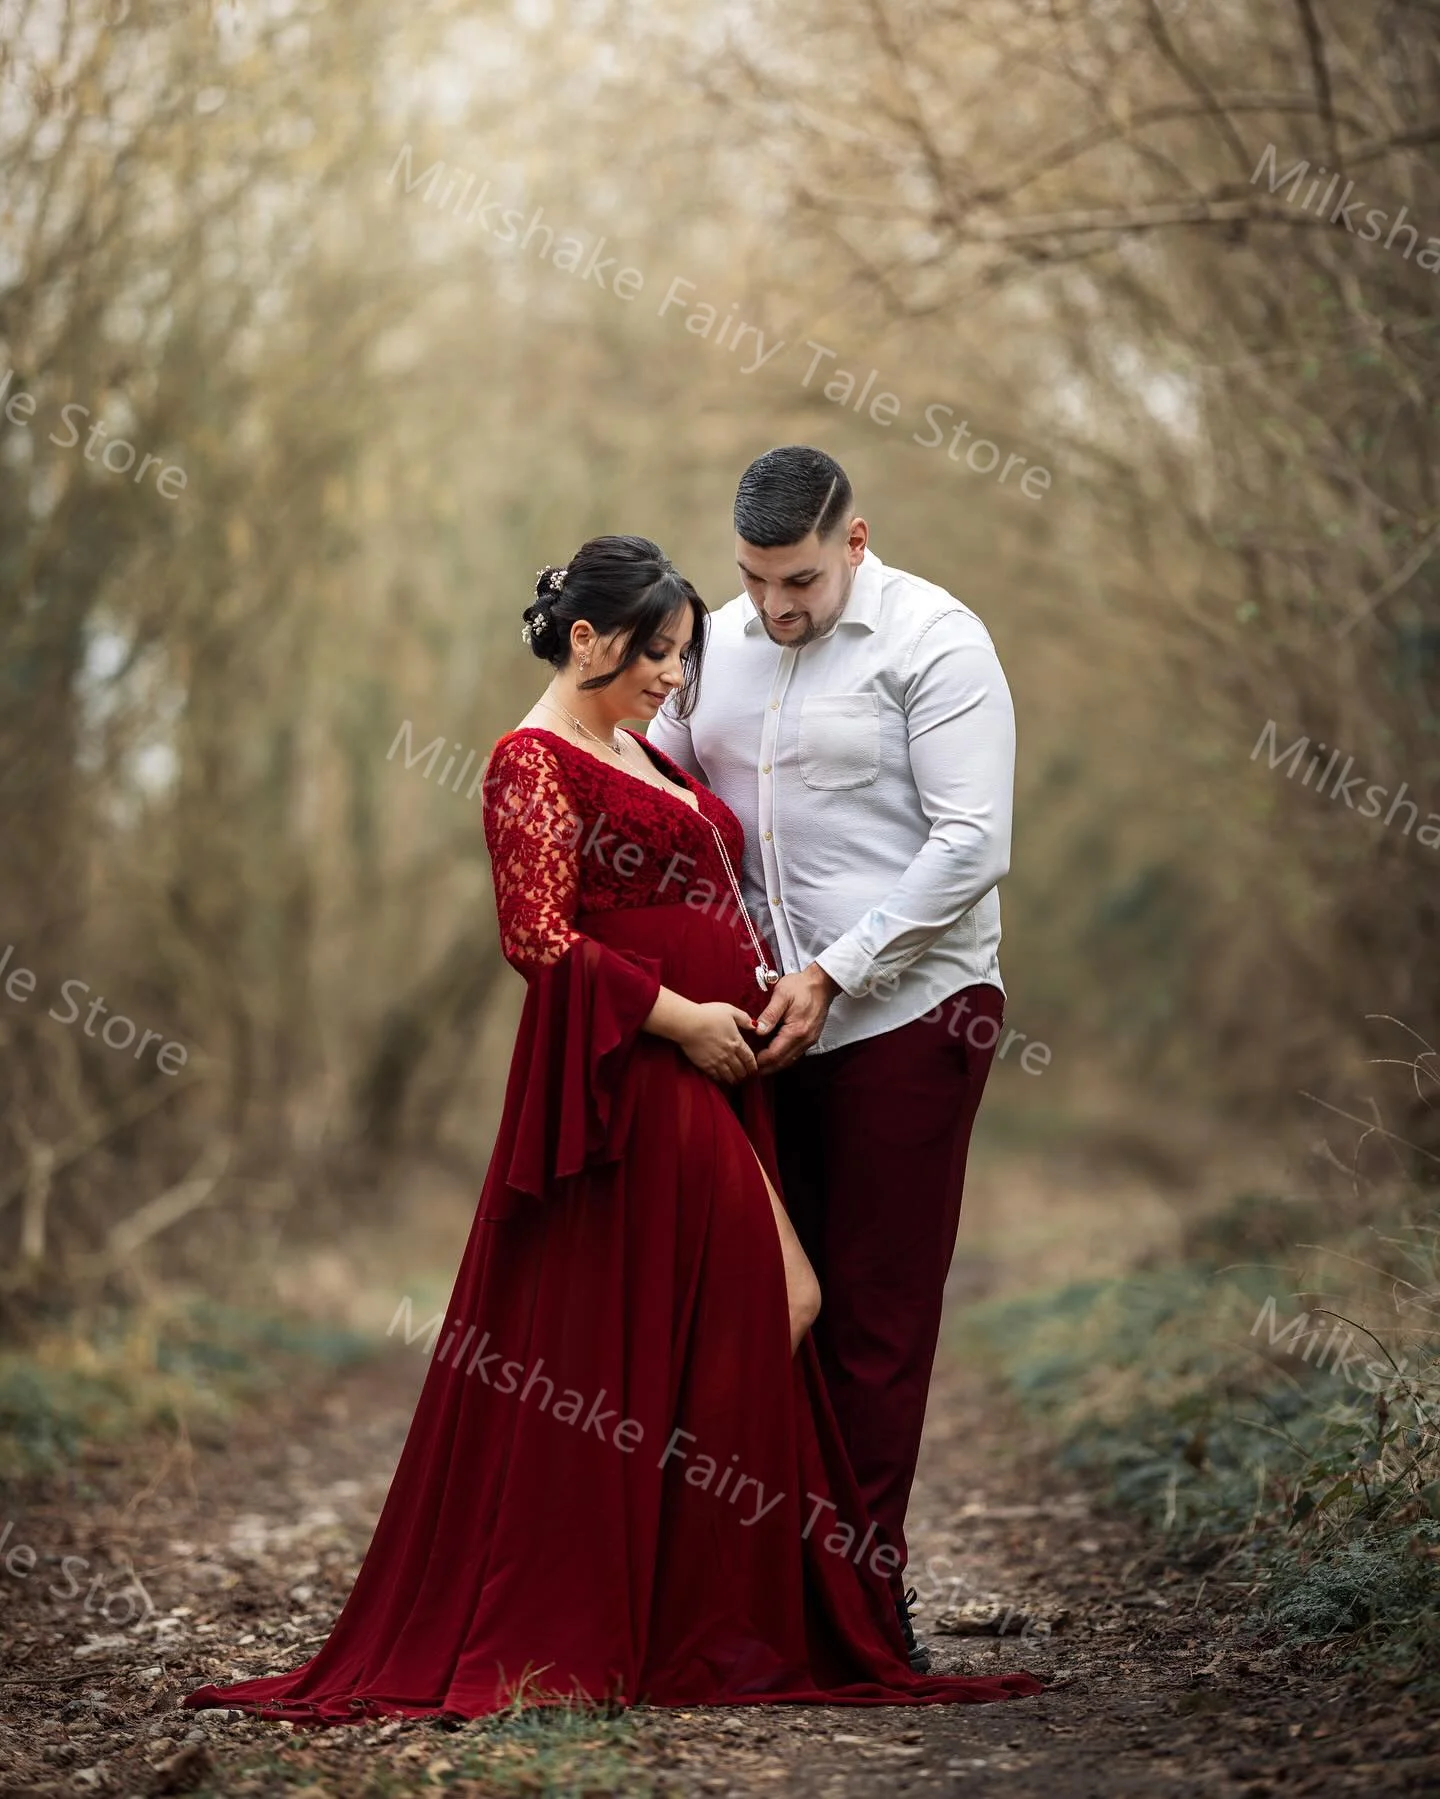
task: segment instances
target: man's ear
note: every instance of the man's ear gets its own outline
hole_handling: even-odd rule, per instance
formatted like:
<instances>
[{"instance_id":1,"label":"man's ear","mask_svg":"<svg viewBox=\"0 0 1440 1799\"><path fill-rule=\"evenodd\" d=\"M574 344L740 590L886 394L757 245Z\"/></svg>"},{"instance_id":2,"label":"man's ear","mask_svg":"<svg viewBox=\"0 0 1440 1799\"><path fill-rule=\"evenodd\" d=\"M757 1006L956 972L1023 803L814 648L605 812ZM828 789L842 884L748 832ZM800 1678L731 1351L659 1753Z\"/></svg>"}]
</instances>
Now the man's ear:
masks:
<instances>
[{"instance_id":1,"label":"man's ear","mask_svg":"<svg viewBox=\"0 0 1440 1799\"><path fill-rule=\"evenodd\" d=\"M852 567L857 567L862 560L868 543L868 525L864 519L857 516L851 520L848 533L848 559Z\"/></svg>"}]
</instances>

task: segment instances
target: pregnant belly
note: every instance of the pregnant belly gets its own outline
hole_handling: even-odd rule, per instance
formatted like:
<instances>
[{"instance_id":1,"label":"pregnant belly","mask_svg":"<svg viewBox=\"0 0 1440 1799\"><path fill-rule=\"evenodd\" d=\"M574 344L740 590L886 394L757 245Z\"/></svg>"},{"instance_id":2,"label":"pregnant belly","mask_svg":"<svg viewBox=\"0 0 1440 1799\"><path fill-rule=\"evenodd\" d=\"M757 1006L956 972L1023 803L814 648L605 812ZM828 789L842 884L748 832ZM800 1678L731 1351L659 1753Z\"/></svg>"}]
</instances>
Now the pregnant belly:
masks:
<instances>
[{"instance_id":1,"label":"pregnant belly","mask_svg":"<svg viewBox=\"0 0 1440 1799\"><path fill-rule=\"evenodd\" d=\"M766 999L754 975L758 958L743 919L729 909L723 914L675 903L579 914L574 927L617 951L628 951L660 961L662 984L696 1002L723 1000L757 1016ZM772 967L778 966L767 944L767 957Z\"/></svg>"}]
</instances>

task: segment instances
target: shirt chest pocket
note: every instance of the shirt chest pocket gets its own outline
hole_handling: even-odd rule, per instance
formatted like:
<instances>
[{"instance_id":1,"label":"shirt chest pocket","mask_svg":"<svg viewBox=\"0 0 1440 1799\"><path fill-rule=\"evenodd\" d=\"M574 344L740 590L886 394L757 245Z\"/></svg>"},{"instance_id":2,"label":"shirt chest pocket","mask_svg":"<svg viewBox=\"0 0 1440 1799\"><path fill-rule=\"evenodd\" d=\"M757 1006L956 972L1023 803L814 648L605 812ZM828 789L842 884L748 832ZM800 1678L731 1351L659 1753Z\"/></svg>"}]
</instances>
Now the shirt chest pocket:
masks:
<instances>
[{"instance_id":1,"label":"shirt chest pocket","mask_svg":"<svg viewBox=\"0 0 1440 1799\"><path fill-rule=\"evenodd\" d=\"M872 784L878 775L880 754L879 696L873 692L811 695L802 702L798 731L798 762L804 785L819 790L844 790Z\"/></svg>"}]
</instances>

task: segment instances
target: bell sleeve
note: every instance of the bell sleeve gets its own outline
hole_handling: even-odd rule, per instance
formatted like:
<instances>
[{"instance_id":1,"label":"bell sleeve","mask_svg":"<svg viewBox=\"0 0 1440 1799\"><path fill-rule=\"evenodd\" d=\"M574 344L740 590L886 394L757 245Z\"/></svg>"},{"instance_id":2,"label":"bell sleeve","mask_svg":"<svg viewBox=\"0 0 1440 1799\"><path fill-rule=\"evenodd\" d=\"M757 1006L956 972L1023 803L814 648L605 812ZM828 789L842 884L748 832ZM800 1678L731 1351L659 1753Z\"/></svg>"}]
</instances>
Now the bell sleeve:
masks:
<instances>
[{"instance_id":1,"label":"bell sleeve","mask_svg":"<svg viewBox=\"0 0 1440 1799\"><path fill-rule=\"evenodd\" d=\"M621 1154L631 1118L623 1081L631 1052L661 989L661 963L655 958L614 950L574 928L580 900L580 846L586 824L567 791L555 750L534 735L503 738L492 756L484 787L484 825L493 871L502 952L528 985L507 1086L504 1111L481 1207L482 1216L509 1217L526 1199L548 1197L560 1183L588 1169L614 1162Z\"/></svg>"}]
</instances>

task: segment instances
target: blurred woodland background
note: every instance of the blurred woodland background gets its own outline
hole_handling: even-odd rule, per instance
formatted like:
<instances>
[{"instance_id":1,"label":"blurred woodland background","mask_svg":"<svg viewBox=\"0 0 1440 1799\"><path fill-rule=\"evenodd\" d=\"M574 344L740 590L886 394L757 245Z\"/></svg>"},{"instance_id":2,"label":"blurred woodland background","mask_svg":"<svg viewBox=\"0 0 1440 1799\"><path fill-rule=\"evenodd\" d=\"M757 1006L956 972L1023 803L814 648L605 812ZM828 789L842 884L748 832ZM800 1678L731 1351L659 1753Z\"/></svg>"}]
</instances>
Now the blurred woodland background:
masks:
<instances>
[{"instance_id":1,"label":"blurred woodland background","mask_svg":"<svg viewBox=\"0 0 1440 1799\"><path fill-rule=\"evenodd\" d=\"M474 776L540 681L517 631L536 567L611 529L655 536L715 606L736 593L729 506L743 465L771 444L814 441L846 463L881 557L948 585L986 619L1008 671L1020 718L1019 831L1003 896L1011 1022L1053 1051L1042 1076L998 1064L986 1110L1078 1141L1100 1121L1175 1169L1232 1133L1288 1141L1308 1091L1352 1112L1367 1058L1401 1059L1385 1123L1411 1176L1439 1166L1435 1060L1440 849L1417 834L1440 801L1440 550L1436 374L1440 364L1440 10L1432 0L738 0L716 9L638 0L430 0L411 8L364 0L0 0L0 494L0 951L34 980L0 988L0 1286L11 1325L70 1297L222 1272L357 1220L402 1220L411 1177L479 1190L521 985L499 958ZM1272 720L1279 752L1304 737L1420 811L1364 818L1255 747ZM1332 187L1418 232L1369 242L1330 216ZM980 439L1049 473L1026 492L967 450Z\"/></svg>"}]
</instances>

